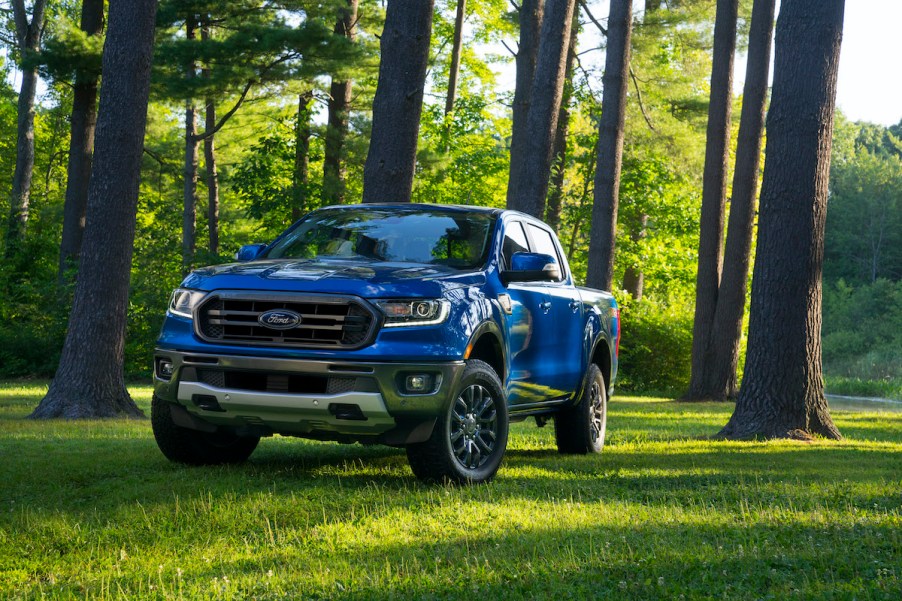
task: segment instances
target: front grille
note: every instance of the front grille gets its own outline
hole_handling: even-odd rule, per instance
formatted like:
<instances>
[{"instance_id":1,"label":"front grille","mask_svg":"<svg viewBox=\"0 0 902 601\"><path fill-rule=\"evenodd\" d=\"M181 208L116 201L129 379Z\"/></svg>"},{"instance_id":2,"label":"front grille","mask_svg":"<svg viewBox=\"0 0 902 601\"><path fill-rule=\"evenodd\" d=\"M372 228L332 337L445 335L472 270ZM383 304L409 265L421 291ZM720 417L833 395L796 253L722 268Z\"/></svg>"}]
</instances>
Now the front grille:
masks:
<instances>
[{"instance_id":1,"label":"front grille","mask_svg":"<svg viewBox=\"0 0 902 601\"><path fill-rule=\"evenodd\" d=\"M375 313L361 302L350 297L281 295L277 294L259 295L236 293L218 293L202 303L196 311L197 333L206 340L219 343L234 343L315 348L358 348L371 342L378 322ZM293 328L280 330L264 326L257 321L264 312L279 310L288 310L300 315L301 322Z\"/></svg>"}]
</instances>

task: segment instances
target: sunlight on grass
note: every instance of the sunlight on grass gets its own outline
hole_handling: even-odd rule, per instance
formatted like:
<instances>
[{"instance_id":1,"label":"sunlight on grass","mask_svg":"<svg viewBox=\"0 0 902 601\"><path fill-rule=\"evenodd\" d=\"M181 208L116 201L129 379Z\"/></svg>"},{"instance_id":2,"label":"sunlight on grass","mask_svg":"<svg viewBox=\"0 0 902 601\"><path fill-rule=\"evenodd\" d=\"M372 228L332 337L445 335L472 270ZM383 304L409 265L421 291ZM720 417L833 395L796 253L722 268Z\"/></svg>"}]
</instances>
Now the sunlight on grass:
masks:
<instances>
[{"instance_id":1,"label":"sunlight on grass","mask_svg":"<svg viewBox=\"0 0 902 601\"><path fill-rule=\"evenodd\" d=\"M897 599L902 591L902 468L902 414L834 412L845 441L735 443L709 440L729 418L731 404L681 404L664 399L618 398L610 404L609 441L601 456L559 456L551 426L539 429L531 422L513 424L509 452L495 482L468 488L424 486L413 478L401 449L266 438L247 465L231 467L188 468L167 462L155 447L148 420L34 422L24 418L42 397L46 383L0 385L0 479L0 597L69 597L266 599L279 597L375 599L420 598L675 598L850 597ZM151 389L135 386L132 396L147 411Z\"/></svg>"}]
</instances>

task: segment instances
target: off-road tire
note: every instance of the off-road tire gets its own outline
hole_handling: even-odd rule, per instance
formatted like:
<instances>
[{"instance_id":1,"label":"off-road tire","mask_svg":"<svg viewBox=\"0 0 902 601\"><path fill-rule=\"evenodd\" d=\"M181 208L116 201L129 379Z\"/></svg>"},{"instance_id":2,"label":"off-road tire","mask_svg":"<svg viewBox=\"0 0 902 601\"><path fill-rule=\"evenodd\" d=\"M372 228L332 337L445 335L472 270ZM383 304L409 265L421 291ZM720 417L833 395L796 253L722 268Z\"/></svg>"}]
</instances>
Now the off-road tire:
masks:
<instances>
[{"instance_id":1,"label":"off-road tire","mask_svg":"<svg viewBox=\"0 0 902 601\"><path fill-rule=\"evenodd\" d=\"M429 483L476 484L490 481L499 469L507 444L509 426L507 403L499 377L487 363L479 360L469 360L448 407L438 420L430 438L425 442L407 446L407 456L413 472L418 479Z\"/></svg>"},{"instance_id":2,"label":"off-road tire","mask_svg":"<svg viewBox=\"0 0 902 601\"><path fill-rule=\"evenodd\" d=\"M563 454L577 454L600 453L604 445L607 411L607 392L604 377L596 364L590 364L587 370L580 398L577 404L567 408L555 415L555 434L558 451Z\"/></svg>"},{"instance_id":3,"label":"off-road tire","mask_svg":"<svg viewBox=\"0 0 902 601\"><path fill-rule=\"evenodd\" d=\"M229 431L220 431L209 433L182 427L175 424L171 416L170 404L154 395L152 399L151 420L154 436L161 451L171 461L192 465L236 464L247 460L259 443L259 437L241 437Z\"/></svg>"}]
</instances>

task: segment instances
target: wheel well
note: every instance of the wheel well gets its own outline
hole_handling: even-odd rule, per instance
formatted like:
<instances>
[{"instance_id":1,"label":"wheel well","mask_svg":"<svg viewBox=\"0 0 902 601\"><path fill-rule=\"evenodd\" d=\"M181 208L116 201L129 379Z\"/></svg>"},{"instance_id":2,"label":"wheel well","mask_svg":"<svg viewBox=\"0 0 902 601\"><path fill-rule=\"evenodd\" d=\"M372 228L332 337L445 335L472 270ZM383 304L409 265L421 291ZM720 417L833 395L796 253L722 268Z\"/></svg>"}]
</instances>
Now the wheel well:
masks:
<instances>
[{"instance_id":1,"label":"wheel well","mask_svg":"<svg viewBox=\"0 0 902 601\"><path fill-rule=\"evenodd\" d=\"M478 359L488 364L496 373L501 381L503 382L505 378L505 368L503 352L500 342L494 335L486 333L480 336L473 345L466 359Z\"/></svg>"},{"instance_id":2,"label":"wheel well","mask_svg":"<svg viewBox=\"0 0 902 601\"><path fill-rule=\"evenodd\" d=\"M602 339L596 346L594 350L590 361L598 366L602 373L606 386L610 388L611 380L611 364L610 351L607 343Z\"/></svg>"}]
</instances>

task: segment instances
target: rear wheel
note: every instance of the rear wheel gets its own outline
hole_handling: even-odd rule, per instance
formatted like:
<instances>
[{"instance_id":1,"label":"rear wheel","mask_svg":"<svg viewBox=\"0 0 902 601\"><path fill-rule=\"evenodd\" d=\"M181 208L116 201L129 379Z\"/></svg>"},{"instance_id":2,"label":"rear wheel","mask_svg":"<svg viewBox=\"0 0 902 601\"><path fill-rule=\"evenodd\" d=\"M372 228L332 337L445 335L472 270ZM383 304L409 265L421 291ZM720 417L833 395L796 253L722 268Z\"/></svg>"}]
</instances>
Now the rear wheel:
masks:
<instances>
[{"instance_id":1,"label":"rear wheel","mask_svg":"<svg viewBox=\"0 0 902 601\"><path fill-rule=\"evenodd\" d=\"M160 399L154 395L152 400L151 415L153 433L160 450L171 461L193 465L208 465L241 463L248 459L259 443L259 437L241 437L230 431L204 432L178 426L172 419L169 403Z\"/></svg>"},{"instance_id":2,"label":"rear wheel","mask_svg":"<svg viewBox=\"0 0 902 601\"><path fill-rule=\"evenodd\" d=\"M607 393L604 378L596 364L590 364L586 374L583 389L578 403L562 411L555 416L555 431L557 446L560 453L573 454L600 453L603 449L606 430Z\"/></svg>"},{"instance_id":3,"label":"rear wheel","mask_svg":"<svg viewBox=\"0 0 902 601\"><path fill-rule=\"evenodd\" d=\"M505 451L508 437L508 416L506 400L498 376L488 364L478 360L470 360L467 364L451 404L438 421L428 441L407 446L408 460L415 475L423 481L437 483L471 484L486 482L494 477L499 467Z\"/></svg>"}]
</instances>

